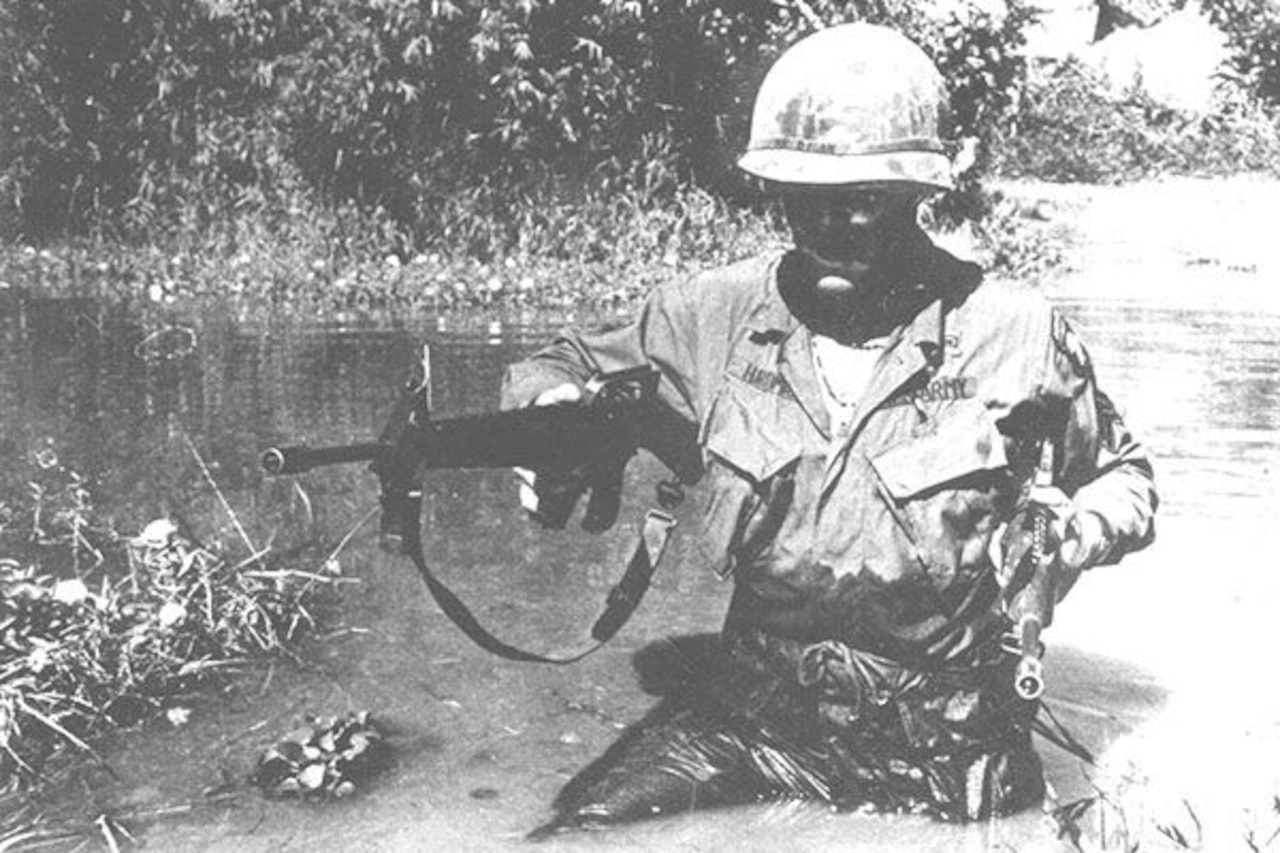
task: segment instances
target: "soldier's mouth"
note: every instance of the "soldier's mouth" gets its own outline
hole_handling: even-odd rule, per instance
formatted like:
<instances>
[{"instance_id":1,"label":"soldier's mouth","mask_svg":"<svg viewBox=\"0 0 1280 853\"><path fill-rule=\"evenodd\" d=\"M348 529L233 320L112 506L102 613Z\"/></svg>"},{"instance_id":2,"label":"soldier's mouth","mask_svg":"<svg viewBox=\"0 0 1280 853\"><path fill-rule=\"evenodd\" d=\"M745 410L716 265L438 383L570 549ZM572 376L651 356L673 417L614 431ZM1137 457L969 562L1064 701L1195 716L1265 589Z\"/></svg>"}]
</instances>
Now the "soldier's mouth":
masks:
<instances>
[{"instance_id":1,"label":"soldier's mouth","mask_svg":"<svg viewBox=\"0 0 1280 853\"><path fill-rule=\"evenodd\" d=\"M872 266L874 261L873 241L861 236L814 240L803 247L808 254L822 265L841 270L855 270Z\"/></svg>"}]
</instances>

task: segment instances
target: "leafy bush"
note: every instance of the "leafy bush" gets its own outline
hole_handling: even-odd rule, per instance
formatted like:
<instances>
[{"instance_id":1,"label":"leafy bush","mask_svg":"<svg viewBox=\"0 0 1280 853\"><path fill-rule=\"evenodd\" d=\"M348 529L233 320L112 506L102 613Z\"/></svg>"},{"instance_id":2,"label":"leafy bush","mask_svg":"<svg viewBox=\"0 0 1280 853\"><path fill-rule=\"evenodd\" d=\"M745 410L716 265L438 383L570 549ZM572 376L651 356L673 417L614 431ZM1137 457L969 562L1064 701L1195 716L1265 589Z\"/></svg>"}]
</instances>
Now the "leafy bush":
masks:
<instances>
[{"instance_id":1,"label":"leafy bush","mask_svg":"<svg viewBox=\"0 0 1280 853\"><path fill-rule=\"evenodd\" d=\"M205 199L216 189L235 207L249 184L258 192L272 191L272 169L280 166L269 101L272 92L251 72L258 46L236 19L216 14L207 3L166 4L155 0L49 0L11 5L3 15L8 49L0 60L6 96L1 104L10 139L0 166L9 195L21 210L26 231L43 234L80 224L117 220L120 224L147 227L161 210L168 212Z\"/></svg>"},{"instance_id":2,"label":"leafy bush","mask_svg":"<svg viewBox=\"0 0 1280 853\"><path fill-rule=\"evenodd\" d=\"M1272 0L1201 0L1201 5L1212 21L1226 33L1231 54L1231 63L1238 80L1253 96L1273 105L1280 105L1280 7Z\"/></svg>"},{"instance_id":3,"label":"leafy bush","mask_svg":"<svg viewBox=\"0 0 1280 853\"><path fill-rule=\"evenodd\" d=\"M1051 65L1032 76L1013 128L997 147L995 170L1006 176L1069 182L1102 183L1137 179L1165 173L1202 175L1250 171L1274 171L1280 160L1280 138L1274 116L1246 98L1225 99L1216 113L1205 116L1183 113L1160 104L1136 88L1117 100L1104 94L1105 88L1079 62L1073 61Z\"/></svg>"}]
</instances>

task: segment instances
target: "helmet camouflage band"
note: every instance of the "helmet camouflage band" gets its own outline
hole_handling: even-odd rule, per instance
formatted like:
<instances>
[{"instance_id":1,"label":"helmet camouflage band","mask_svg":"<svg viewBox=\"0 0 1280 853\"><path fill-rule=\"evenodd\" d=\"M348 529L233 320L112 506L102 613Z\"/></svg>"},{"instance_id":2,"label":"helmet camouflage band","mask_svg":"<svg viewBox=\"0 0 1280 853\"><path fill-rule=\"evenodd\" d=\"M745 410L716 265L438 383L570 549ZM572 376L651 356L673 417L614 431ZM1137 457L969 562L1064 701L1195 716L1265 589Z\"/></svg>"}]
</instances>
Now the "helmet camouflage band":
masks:
<instances>
[{"instance_id":1,"label":"helmet camouflage band","mask_svg":"<svg viewBox=\"0 0 1280 853\"><path fill-rule=\"evenodd\" d=\"M743 170L770 181L802 184L901 183L944 189L952 185L951 166L940 133L949 112L944 80L925 53L907 38L888 28L862 23L835 26L807 37L786 51L769 70L757 94L746 153L738 161Z\"/></svg>"}]
</instances>

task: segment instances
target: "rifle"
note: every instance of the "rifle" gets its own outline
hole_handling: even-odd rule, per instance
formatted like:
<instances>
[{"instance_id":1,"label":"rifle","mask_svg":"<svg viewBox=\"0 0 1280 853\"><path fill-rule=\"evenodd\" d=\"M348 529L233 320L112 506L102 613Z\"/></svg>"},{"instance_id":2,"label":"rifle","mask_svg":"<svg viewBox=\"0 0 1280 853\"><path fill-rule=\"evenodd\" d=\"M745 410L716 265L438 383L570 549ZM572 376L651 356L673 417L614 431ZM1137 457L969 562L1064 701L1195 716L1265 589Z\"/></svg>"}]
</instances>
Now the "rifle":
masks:
<instances>
[{"instance_id":1,"label":"rifle","mask_svg":"<svg viewBox=\"0 0 1280 853\"><path fill-rule=\"evenodd\" d=\"M1011 572L1009 588L1016 590L1006 604L1006 611L1013 623L1013 642L1010 650L1018 656L1014 677L1015 692L1025 700L1033 700L1042 695L1045 685L1042 660L1044 646L1040 639L1041 630L1051 624L1056 597L1054 568L1055 554L1047 553L1045 549L1050 510L1029 500L1023 518L1014 522L1030 526L1031 547ZM1033 478L1033 486L1051 486L1053 482L1054 450L1052 440L1046 437L1040 443L1040 456Z\"/></svg>"},{"instance_id":2,"label":"rifle","mask_svg":"<svg viewBox=\"0 0 1280 853\"><path fill-rule=\"evenodd\" d=\"M485 630L461 601L428 569L421 541L422 478L427 470L528 467L539 476L540 506L535 518L546 527L563 528L583 492L591 492L581 524L588 531L606 530L618 517L624 467L639 448L651 452L676 475L658 486L658 502L665 509L672 509L682 497L682 483L693 483L702 473L693 427L655 400L659 373L649 365L594 375L585 386L581 402L482 413L436 420L431 418L430 348L424 347L420 373L406 385L378 441L316 448L299 445L266 448L260 463L270 476L297 474L322 466L367 461L380 483L380 543L384 550L401 553L413 561L442 610L477 644L508 659L566 664L591 653L615 634L640 604L676 520L664 512L649 510L634 554L621 580L609 593L605 611L591 630L596 646L568 658L554 658L513 648Z\"/></svg>"}]
</instances>

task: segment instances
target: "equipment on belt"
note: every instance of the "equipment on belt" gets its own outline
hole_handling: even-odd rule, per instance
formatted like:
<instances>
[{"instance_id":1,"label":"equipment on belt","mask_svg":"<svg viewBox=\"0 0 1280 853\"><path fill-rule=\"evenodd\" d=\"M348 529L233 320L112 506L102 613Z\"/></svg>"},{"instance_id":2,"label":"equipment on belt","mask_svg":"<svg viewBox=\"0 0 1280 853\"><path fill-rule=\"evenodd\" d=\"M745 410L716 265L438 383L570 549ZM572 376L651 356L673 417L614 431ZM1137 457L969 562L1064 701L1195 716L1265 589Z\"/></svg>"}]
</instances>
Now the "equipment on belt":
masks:
<instances>
[{"instance_id":1,"label":"equipment on belt","mask_svg":"<svg viewBox=\"0 0 1280 853\"><path fill-rule=\"evenodd\" d=\"M430 418L431 392L429 348L424 347L420 375L407 384L382 434L376 442L320 448L301 446L270 447L262 453L261 466L270 475L296 474L324 465L369 461L380 482L382 513L380 539L384 550L401 552L413 561L441 609L475 642L494 653L512 660L566 664L580 659L610 639L636 609L662 554L675 519L663 511L649 510L625 574L608 596L606 608L591 630L595 645L569 657L551 657L511 647L481 626L466 606L429 570L421 542L422 477L428 469L531 468L551 488L541 496L538 520L546 527L563 527L583 492L591 492L581 526L592 531L607 529L618 516L624 466L640 447L656 455L677 477L659 485L658 501L669 510L682 498L680 484L698 479L701 463L689 428L671 418L654 400L659 374L650 366L600 374L588 381L581 403L532 407L436 420Z\"/></svg>"},{"instance_id":2,"label":"equipment on belt","mask_svg":"<svg viewBox=\"0 0 1280 853\"><path fill-rule=\"evenodd\" d=\"M949 101L943 78L927 55L918 46L891 28L858 22L822 30L799 41L776 61L760 86L753 110L749 142L738 166L750 173L773 182L823 185L865 183L915 184L922 190L946 189L952 185L951 162L941 136L949 117Z\"/></svg>"}]
</instances>

